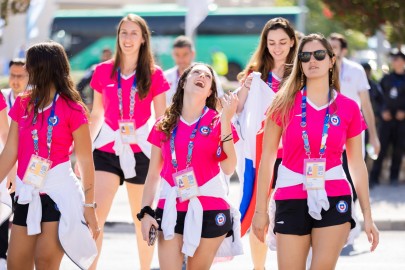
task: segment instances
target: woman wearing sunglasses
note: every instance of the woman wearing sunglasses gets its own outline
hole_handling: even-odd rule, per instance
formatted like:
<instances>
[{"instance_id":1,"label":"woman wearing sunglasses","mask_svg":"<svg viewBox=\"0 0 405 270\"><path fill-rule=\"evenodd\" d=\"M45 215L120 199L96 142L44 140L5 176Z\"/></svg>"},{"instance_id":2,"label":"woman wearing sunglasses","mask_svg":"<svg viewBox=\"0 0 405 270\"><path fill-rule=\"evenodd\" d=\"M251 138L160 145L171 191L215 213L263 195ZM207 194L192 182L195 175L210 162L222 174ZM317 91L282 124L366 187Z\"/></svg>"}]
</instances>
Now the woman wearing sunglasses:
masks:
<instances>
[{"instance_id":1,"label":"woman wearing sunglasses","mask_svg":"<svg viewBox=\"0 0 405 270\"><path fill-rule=\"evenodd\" d=\"M298 43L294 30L289 21L283 18L275 18L268 21L263 28L259 44L244 71L238 75L238 79L243 82L241 87L237 90L239 101L237 113L243 113L244 111L253 109L244 106L248 96L252 82L253 76L252 72L260 72L262 80L267 83L273 92L278 92L281 81L288 77L295 56ZM267 248L263 243L259 242L253 233L249 234L251 250L251 254L255 270L263 270L266 258ZM238 174L240 178L244 176L243 168L246 170L242 153L242 142L237 146L238 156ZM282 146L280 146L275 164L274 171L276 173L282 157ZM243 227L250 225L252 215L248 213L243 215ZM248 199L242 198L241 209L245 208L244 201L250 201L249 206L253 205L254 210L254 199ZM255 138L260 144L263 133L259 132L258 137ZM243 181L244 185L250 186L249 181ZM264 104L266 108L271 104ZM264 112L263 118L257 121L264 120Z\"/></svg>"},{"instance_id":2,"label":"woman wearing sunglasses","mask_svg":"<svg viewBox=\"0 0 405 270\"><path fill-rule=\"evenodd\" d=\"M234 144L238 139L236 132L230 121L235 113L238 101L234 94L221 98L223 109L221 115L216 112L217 89L212 68L205 64L196 63L184 71L180 78L173 102L153 128L148 139L152 145L152 155L142 200L143 210L137 215L142 224L142 234L145 241L152 245L154 235L152 225L160 230L158 245L160 269L181 269L184 255L188 256L187 261L187 269L210 269L215 256L232 256L241 254L240 229L240 216L238 211L230 206L227 199L227 183L220 172L220 168L226 175L230 175L235 171L236 159ZM160 182L160 191L155 220L155 213L151 208ZM223 242L225 246L232 247L232 253L221 253Z\"/></svg>"},{"instance_id":3,"label":"woman wearing sunglasses","mask_svg":"<svg viewBox=\"0 0 405 270\"><path fill-rule=\"evenodd\" d=\"M311 34L302 39L292 71L270 108L264 131L263 154L259 171L258 190L255 215L253 221L253 230L259 240L264 241L267 229L270 248L276 248L279 269L305 269L307 255L311 246L313 250L311 269L334 269L341 250L349 236L350 230L355 226L352 216L352 191L343 171L341 160L344 145L346 145L351 172L354 180L364 218L365 231L371 244L371 252L378 246L379 234L371 216L366 169L361 150L361 133L365 126L357 104L339 93L338 73L332 48L325 38L318 34ZM268 210L267 191L275 160L280 139L282 139L284 147L282 163L279 168L277 184Z\"/></svg>"}]
</instances>

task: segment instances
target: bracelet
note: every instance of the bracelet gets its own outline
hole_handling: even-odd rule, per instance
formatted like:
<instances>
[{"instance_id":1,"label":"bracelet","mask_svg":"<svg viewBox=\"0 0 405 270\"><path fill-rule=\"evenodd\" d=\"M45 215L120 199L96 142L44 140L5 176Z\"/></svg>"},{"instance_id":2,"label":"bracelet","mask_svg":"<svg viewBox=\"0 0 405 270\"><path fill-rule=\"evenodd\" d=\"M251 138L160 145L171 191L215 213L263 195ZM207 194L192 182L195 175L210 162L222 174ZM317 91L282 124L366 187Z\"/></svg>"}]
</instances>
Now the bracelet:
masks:
<instances>
[{"instance_id":1,"label":"bracelet","mask_svg":"<svg viewBox=\"0 0 405 270\"><path fill-rule=\"evenodd\" d=\"M222 140L221 142L225 142L233 140L233 137L230 137L230 138Z\"/></svg>"},{"instance_id":2,"label":"bracelet","mask_svg":"<svg viewBox=\"0 0 405 270\"><path fill-rule=\"evenodd\" d=\"M245 81L246 83L246 78L243 83L243 87L244 87L249 90L250 88L246 86Z\"/></svg>"},{"instance_id":3,"label":"bracelet","mask_svg":"<svg viewBox=\"0 0 405 270\"><path fill-rule=\"evenodd\" d=\"M227 141L228 138L229 140L229 136L230 137L233 135L232 132L231 133L227 135L221 140L222 142ZM232 139L233 138L231 138L231 139Z\"/></svg>"},{"instance_id":4,"label":"bracelet","mask_svg":"<svg viewBox=\"0 0 405 270\"><path fill-rule=\"evenodd\" d=\"M154 218L155 216L155 212L150 206L146 206L142 208L140 212L136 215L139 221L141 221L143 217L144 217L146 213L147 214Z\"/></svg>"}]
</instances>

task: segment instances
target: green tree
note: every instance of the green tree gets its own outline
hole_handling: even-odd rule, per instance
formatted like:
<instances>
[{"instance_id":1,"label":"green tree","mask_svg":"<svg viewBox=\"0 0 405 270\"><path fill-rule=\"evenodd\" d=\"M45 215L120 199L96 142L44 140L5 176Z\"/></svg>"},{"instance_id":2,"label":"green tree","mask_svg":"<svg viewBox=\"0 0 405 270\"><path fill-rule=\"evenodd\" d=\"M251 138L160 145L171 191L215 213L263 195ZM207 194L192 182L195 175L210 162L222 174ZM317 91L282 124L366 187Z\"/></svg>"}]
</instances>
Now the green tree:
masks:
<instances>
[{"instance_id":1,"label":"green tree","mask_svg":"<svg viewBox=\"0 0 405 270\"><path fill-rule=\"evenodd\" d=\"M9 15L15 14L22 13L26 12L30 4L30 0L0 0L0 17L4 22L3 27L7 24Z\"/></svg>"},{"instance_id":2,"label":"green tree","mask_svg":"<svg viewBox=\"0 0 405 270\"><path fill-rule=\"evenodd\" d=\"M405 43L405 5L403 0L342 0L338 1L332 0L322 0L330 9L333 13L333 18L339 21L343 25L362 32L369 36L374 35L377 30L384 30L389 29L386 32L390 41L396 43Z\"/></svg>"}]
</instances>

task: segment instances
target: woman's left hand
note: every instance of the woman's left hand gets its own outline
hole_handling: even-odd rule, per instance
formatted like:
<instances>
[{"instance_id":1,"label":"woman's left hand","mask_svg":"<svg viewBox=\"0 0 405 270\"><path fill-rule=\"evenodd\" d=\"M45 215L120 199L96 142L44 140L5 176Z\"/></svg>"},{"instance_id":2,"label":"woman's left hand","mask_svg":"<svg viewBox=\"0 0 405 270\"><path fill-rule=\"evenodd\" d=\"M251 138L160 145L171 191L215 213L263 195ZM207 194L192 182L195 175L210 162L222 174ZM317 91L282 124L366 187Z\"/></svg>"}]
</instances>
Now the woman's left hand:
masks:
<instances>
[{"instance_id":1,"label":"woman's left hand","mask_svg":"<svg viewBox=\"0 0 405 270\"><path fill-rule=\"evenodd\" d=\"M371 218L365 218L364 223L364 229L367 235L369 243L371 243L370 252L374 251L379 243L379 233L378 229L375 224Z\"/></svg>"},{"instance_id":2,"label":"woman's left hand","mask_svg":"<svg viewBox=\"0 0 405 270\"><path fill-rule=\"evenodd\" d=\"M100 226L99 228L98 220L96 214L95 208L89 207L85 207L84 210L84 217L87 224L92 233L93 239L97 240L98 237L101 231Z\"/></svg>"},{"instance_id":3,"label":"woman's left hand","mask_svg":"<svg viewBox=\"0 0 405 270\"><path fill-rule=\"evenodd\" d=\"M236 112L237 106L239 101L237 95L233 93L228 93L230 94L224 94L223 98L222 96L221 99L221 103L223 108L222 112L222 116L225 117L226 117L226 119L230 121L235 114Z\"/></svg>"}]
</instances>

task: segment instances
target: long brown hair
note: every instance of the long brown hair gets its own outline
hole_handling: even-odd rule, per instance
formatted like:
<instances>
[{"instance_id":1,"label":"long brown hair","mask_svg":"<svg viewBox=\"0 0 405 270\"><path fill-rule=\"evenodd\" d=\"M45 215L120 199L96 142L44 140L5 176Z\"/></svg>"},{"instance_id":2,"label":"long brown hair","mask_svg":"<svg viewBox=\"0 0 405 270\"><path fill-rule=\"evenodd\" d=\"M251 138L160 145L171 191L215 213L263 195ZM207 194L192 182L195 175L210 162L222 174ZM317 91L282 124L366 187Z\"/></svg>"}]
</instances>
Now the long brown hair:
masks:
<instances>
[{"instance_id":1,"label":"long brown hair","mask_svg":"<svg viewBox=\"0 0 405 270\"><path fill-rule=\"evenodd\" d=\"M296 52L298 42L296 36L295 31L287 19L280 17L269 20L265 25L261 33L259 44L257 48L250 59L248 64L242 72L238 74L238 80L242 80L252 71L257 71L261 73L261 79L265 81L268 79L268 72L274 68L274 60L267 48L267 39L268 35L271 30L283 29L290 39L294 41L294 43L290 50L286 60L286 67L284 72L283 79L288 77L291 70L288 66L293 63Z\"/></svg>"},{"instance_id":2,"label":"long brown hair","mask_svg":"<svg viewBox=\"0 0 405 270\"><path fill-rule=\"evenodd\" d=\"M294 104L297 92L301 90L304 85L306 85L306 77L302 70L302 63L298 57L296 57L294 63L291 73L280 90L276 95L275 99L272 104L267 116L274 120L281 120L283 127L284 127L288 124L290 113ZM302 52L302 49L306 43L316 40L320 42L326 50L331 60L334 56L333 50L327 39L321 34L310 34L304 37L303 37L299 45L298 54ZM339 71L335 60L332 67L332 68L328 75L329 79L330 91L334 89L340 92L339 75ZM301 77L303 80L301 83Z\"/></svg>"},{"instance_id":3,"label":"long brown hair","mask_svg":"<svg viewBox=\"0 0 405 270\"><path fill-rule=\"evenodd\" d=\"M169 138L171 133L177 124L181 114L183 106L184 90L188 75L196 65L203 65L207 67L210 71L212 80L211 83L211 94L206 100L206 106L211 109L216 110L217 98L217 88L215 80L214 73L212 67L206 64L202 63L194 63L186 69L180 77L176 91L173 97L173 101L171 105L167 108L161 120L158 124L158 130L163 131L165 134L167 139Z\"/></svg>"},{"instance_id":4,"label":"long brown hair","mask_svg":"<svg viewBox=\"0 0 405 270\"><path fill-rule=\"evenodd\" d=\"M72 79L70 75L70 67L67 56L63 47L58 43L51 41L36 44L32 46L27 50L26 57L26 69L29 75L28 85L31 85L31 90L25 93L30 99L28 104L27 111L31 111L32 108L34 113L34 119L38 115L38 111L44 109L46 105L51 102L50 98L51 88L55 87L57 93L66 100L72 101L80 104L87 113L87 108L81 98L79 93L75 87Z\"/></svg>"},{"instance_id":5,"label":"long brown hair","mask_svg":"<svg viewBox=\"0 0 405 270\"><path fill-rule=\"evenodd\" d=\"M116 48L116 52L114 58L114 67L111 73L111 78L116 80L116 73L119 66L120 68L122 57L122 51L119 44L119 35L121 28L122 24L127 21L132 22L136 24L141 28L142 36L144 40L140 47L138 55L136 70L137 87L139 96L141 99L146 97L149 92L151 84L151 77L153 73L155 68L154 66L155 64L151 48L151 43L150 39L151 35L150 31L146 22L143 18L137 15L133 14L129 14L120 21L117 29Z\"/></svg>"}]
</instances>

